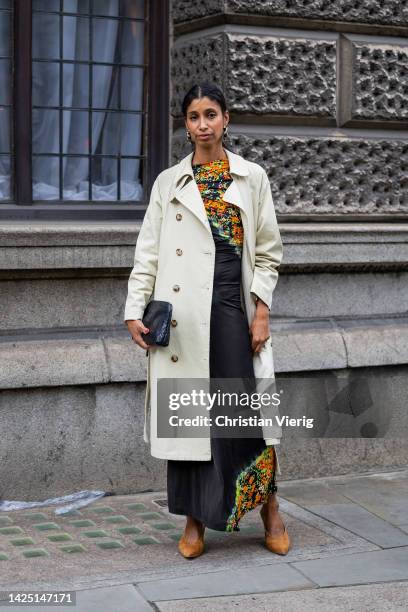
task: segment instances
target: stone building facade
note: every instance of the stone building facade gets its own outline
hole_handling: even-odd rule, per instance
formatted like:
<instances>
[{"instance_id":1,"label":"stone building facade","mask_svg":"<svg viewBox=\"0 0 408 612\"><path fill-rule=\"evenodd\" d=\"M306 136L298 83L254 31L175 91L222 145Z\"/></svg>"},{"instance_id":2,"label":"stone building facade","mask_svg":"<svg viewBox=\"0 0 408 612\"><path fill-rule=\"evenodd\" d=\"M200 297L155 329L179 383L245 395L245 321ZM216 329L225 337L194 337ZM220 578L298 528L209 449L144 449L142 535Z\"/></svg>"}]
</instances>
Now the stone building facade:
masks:
<instances>
[{"instance_id":1,"label":"stone building facade","mask_svg":"<svg viewBox=\"0 0 408 612\"><path fill-rule=\"evenodd\" d=\"M203 0L199 3L172 0L169 38L170 68L168 166L189 152L179 105L185 91L198 80L209 79L224 87L231 116L228 148L263 166L269 175L284 246L284 257L272 307L271 326L277 375L299 381L304 397L293 397L292 414L301 414L304 400L320 424L327 419L327 400L348 393L350 413L360 435L351 438L289 439L281 444L280 460L283 478L297 478L398 467L408 465L408 416L406 410L408 369L408 2L370 0L366 2L301 0ZM146 365L144 352L131 343L122 322L127 277L131 268L140 221L112 219L105 221L5 221L0 230L0 316L1 334L0 407L4 432L0 442L2 495L33 498L92 486L121 493L164 488L165 474L162 461L151 458L142 438Z\"/></svg>"}]
</instances>

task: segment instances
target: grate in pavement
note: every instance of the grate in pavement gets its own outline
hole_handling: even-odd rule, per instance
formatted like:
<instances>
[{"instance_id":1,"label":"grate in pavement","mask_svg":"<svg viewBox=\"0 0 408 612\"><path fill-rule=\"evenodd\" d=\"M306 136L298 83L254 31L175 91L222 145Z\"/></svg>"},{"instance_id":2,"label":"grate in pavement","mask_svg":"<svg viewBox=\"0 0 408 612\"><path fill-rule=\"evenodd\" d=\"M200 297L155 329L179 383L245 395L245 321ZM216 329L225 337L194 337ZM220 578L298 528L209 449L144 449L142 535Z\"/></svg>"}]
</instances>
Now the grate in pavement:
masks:
<instances>
[{"instance_id":1,"label":"grate in pavement","mask_svg":"<svg viewBox=\"0 0 408 612\"><path fill-rule=\"evenodd\" d=\"M156 504L160 507L166 508L167 510L168 506L168 500L166 499L156 499L151 501Z\"/></svg>"},{"instance_id":2,"label":"grate in pavement","mask_svg":"<svg viewBox=\"0 0 408 612\"><path fill-rule=\"evenodd\" d=\"M34 557L60 557L66 554L81 553L89 553L94 554L96 550L107 551L126 549L134 549L139 546L168 542L179 536L180 525L170 521L168 515L156 509L158 504L151 500L147 503L136 502L132 503L124 503L130 499L123 496L116 499L110 497L110 505L101 502L61 515L56 515L52 506L45 508L42 512L34 511L14 511L4 516L0 516L0 561L9 561L27 559ZM166 500L158 500L165 502L162 506L168 505Z\"/></svg>"}]
</instances>

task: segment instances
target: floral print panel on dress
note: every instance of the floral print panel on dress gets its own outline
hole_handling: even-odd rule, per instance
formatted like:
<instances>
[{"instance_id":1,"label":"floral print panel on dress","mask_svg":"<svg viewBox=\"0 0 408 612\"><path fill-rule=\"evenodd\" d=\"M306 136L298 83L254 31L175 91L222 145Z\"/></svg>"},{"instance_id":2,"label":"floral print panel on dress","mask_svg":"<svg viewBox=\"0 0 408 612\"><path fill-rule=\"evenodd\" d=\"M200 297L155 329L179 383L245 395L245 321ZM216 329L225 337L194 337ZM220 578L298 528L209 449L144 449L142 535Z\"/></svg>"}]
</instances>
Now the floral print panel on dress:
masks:
<instances>
[{"instance_id":1,"label":"floral print panel on dress","mask_svg":"<svg viewBox=\"0 0 408 612\"><path fill-rule=\"evenodd\" d=\"M239 207L222 200L223 195L233 180L229 172L229 160L218 159L210 162L199 164L192 164L194 177L202 197L209 222L213 232L233 246L236 253L240 258L242 256L243 238L243 226Z\"/></svg>"},{"instance_id":2,"label":"floral print panel on dress","mask_svg":"<svg viewBox=\"0 0 408 612\"><path fill-rule=\"evenodd\" d=\"M250 464L240 471L236 479L235 492L236 490L235 504L228 519L226 529L227 532L236 531L240 531L238 524L243 515L257 506L266 502L275 482L275 452L273 446L267 446L262 453L253 460Z\"/></svg>"}]
</instances>

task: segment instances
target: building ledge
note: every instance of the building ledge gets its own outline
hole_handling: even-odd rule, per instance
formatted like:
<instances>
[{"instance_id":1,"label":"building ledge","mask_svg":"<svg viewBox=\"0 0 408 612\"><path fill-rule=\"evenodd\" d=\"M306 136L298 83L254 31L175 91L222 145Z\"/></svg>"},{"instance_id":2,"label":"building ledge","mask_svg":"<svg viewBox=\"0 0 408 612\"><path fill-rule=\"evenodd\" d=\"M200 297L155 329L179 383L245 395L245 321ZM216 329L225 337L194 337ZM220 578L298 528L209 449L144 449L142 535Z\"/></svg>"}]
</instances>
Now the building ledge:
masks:
<instances>
[{"instance_id":1,"label":"building ledge","mask_svg":"<svg viewBox=\"0 0 408 612\"><path fill-rule=\"evenodd\" d=\"M35 271L83 269L129 269L133 266L134 250L141 222L87 222L81 223L7 222L2 224L0 231L0 271ZM408 223L282 223L280 227L284 249L283 258L280 270L285 273L318 270L330 271L356 269L406 269L408 262Z\"/></svg>"},{"instance_id":2,"label":"building ledge","mask_svg":"<svg viewBox=\"0 0 408 612\"><path fill-rule=\"evenodd\" d=\"M43 332L25 341L22 334L0 337L0 389L16 389L45 386L56 386L134 382L142 382L146 380L147 357L144 351L132 342L127 332L101 334L96 331L61 332ZM389 366L408 364L408 317L353 319L272 320L271 324L275 369L276 373L319 371L347 368Z\"/></svg>"}]
</instances>

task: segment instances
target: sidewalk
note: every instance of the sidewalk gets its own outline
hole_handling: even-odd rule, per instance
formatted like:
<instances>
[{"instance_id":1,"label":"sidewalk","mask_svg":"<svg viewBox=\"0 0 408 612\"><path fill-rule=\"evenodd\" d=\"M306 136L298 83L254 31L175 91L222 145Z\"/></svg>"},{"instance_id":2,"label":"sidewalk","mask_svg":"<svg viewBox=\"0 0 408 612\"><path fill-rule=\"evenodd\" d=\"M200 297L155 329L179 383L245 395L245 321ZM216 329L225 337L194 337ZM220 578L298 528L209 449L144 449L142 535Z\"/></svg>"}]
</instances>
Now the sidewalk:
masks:
<instances>
[{"instance_id":1,"label":"sidewalk","mask_svg":"<svg viewBox=\"0 0 408 612\"><path fill-rule=\"evenodd\" d=\"M230 610L245 606L255 607L259 610L329 610L334 606L339 610L406 610L408 598L408 468L393 472L282 482L278 483L281 514L291 536L293 547L284 558L269 552L263 545L263 530L258 508L248 514L240 522L241 532L225 533L206 530L206 552L198 559L186 560L177 552L177 543L185 522L184 517L168 514L164 493L147 493L129 496L112 496L104 498L63 518L54 514L54 506L0 514L0 590L76 591L77 605L66 608L81 612L131 612L149 610L173 611L208 610ZM64 609L60 606L24 606L20 608L47 612ZM16 608L2 603L0 609Z\"/></svg>"}]
</instances>

